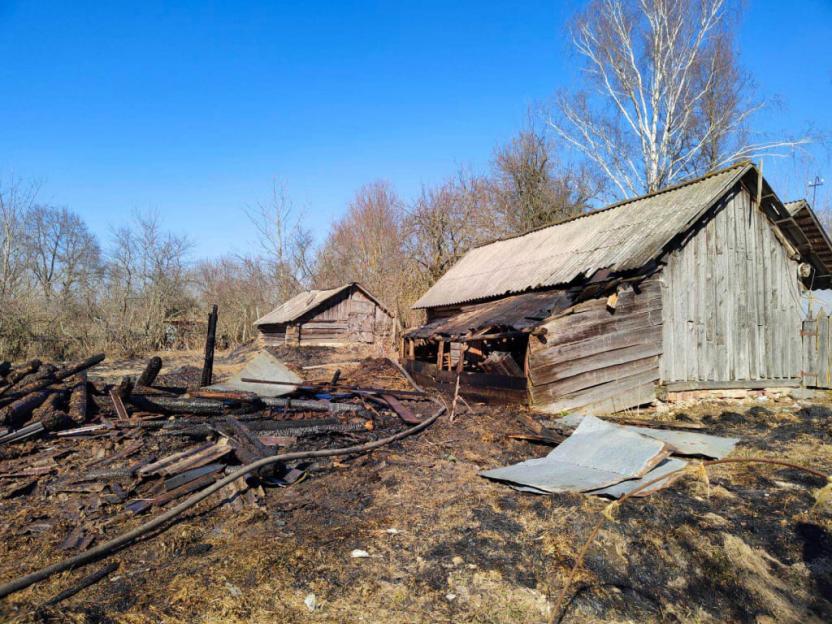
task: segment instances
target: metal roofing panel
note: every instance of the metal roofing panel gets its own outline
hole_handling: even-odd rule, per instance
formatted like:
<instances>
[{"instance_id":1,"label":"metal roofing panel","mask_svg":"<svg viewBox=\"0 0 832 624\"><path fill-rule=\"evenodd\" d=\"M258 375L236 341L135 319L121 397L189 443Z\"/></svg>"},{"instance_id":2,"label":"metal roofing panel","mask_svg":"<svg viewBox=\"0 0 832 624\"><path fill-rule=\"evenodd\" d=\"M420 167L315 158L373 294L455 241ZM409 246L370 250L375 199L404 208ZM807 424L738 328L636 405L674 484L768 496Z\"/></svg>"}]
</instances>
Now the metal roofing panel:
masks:
<instances>
[{"instance_id":1,"label":"metal roofing panel","mask_svg":"<svg viewBox=\"0 0 832 624\"><path fill-rule=\"evenodd\" d=\"M532 328L540 324L542 320L554 313L568 308L572 303L572 299L563 291L529 292L489 302L464 306L460 312L450 317L440 318L407 333L406 337L419 338L426 338L436 335L458 338L480 330L497 327L509 328L520 331Z\"/></svg>"},{"instance_id":2,"label":"metal roofing panel","mask_svg":"<svg viewBox=\"0 0 832 624\"><path fill-rule=\"evenodd\" d=\"M685 229L717 200L752 167L749 163L724 169L697 180L625 202L523 235L498 241L470 250L414 304L415 309L449 305L566 284L581 276L589 277L598 270L624 271L638 268L657 256L665 245L677 234Z\"/></svg>"}]
</instances>

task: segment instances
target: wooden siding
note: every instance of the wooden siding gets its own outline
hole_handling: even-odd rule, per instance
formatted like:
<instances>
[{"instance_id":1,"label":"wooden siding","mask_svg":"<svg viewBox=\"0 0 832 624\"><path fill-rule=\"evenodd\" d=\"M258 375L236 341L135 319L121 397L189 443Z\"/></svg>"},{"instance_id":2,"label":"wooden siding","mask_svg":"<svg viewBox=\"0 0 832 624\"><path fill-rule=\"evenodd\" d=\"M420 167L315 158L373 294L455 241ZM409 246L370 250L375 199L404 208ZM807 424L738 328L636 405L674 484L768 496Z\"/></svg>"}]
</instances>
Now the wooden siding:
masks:
<instances>
[{"instance_id":1,"label":"wooden siding","mask_svg":"<svg viewBox=\"0 0 832 624\"><path fill-rule=\"evenodd\" d=\"M581 409L597 413L618 411L653 401L659 374L659 357L662 350L661 310L662 294L657 280L651 279L642 284L638 293L631 287L620 292L615 311L608 309L606 298L595 299L578 304L544 323L545 337L531 336L529 344L529 388L531 404L537 409L548 412Z\"/></svg>"},{"instance_id":2,"label":"wooden siding","mask_svg":"<svg viewBox=\"0 0 832 624\"><path fill-rule=\"evenodd\" d=\"M832 326L832 318L821 309L814 319L808 319L803 321L801 334L803 347L802 376L803 384L809 387L832 388Z\"/></svg>"},{"instance_id":3,"label":"wooden siding","mask_svg":"<svg viewBox=\"0 0 832 624\"><path fill-rule=\"evenodd\" d=\"M756 207L751 195L745 187L738 185L732 194L726 195L725 204L684 245L667 256L667 265L661 273L663 308L663 354L661 358L661 378L663 382L721 382L764 379L779 380L799 377L801 366L801 312L797 262L789 257L790 252L778 238L771 223Z\"/></svg>"},{"instance_id":4,"label":"wooden siding","mask_svg":"<svg viewBox=\"0 0 832 624\"><path fill-rule=\"evenodd\" d=\"M329 345L334 346L355 343L370 344L390 337L392 332L393 319L373 301L355 287L335 296L292 323L281 325L260 325L262 341L266 346L288 345Z\"/></svg>"}]
</instances>

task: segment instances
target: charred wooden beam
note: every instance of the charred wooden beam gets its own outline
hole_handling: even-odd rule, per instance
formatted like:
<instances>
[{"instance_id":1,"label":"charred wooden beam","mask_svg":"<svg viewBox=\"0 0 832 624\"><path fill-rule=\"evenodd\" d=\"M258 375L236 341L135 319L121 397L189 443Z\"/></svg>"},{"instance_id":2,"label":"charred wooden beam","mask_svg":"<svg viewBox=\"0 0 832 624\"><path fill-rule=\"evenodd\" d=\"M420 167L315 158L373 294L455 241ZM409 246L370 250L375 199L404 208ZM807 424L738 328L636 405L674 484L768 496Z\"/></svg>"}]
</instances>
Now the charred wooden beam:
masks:
<instances>
[{"instance_id":1,"label":"charred wooden beam","mask_svg":"<svg viewBox=\"0 0 832 624\"><path fill-rule=\"evenodd\" d=\"M60 430L70 425L73 422L62 408L65 398L65 391L52 393L41 406L34 410L32 414L32 419L41 423L45 430L51 432Z\"/></svg>"},{"instance_id":2,"label":"charred wooden beam","mask_svg":"<svg viewBox=\"0 0 832 624\"><path fill-rule=\"evenodd\" d=\"M64 368L56 372L53 377L38 381L24 386L3 398L6 403L24 396L27 394L37 392L53 384L68 378L92 367L102 362L105 358L105 354L101 353L82 361Z\"/></svg>"},{"instance_id":3,"label":"charred wooden beam","mask_svg":"<svg viewBox=\"0 0 832 624\"><path fill-rule=\"evenodd\" d=\"M75 585L59 593L45 602L44 605L49 606L55 605L73 596L83 590L97 583L119 568L119 563L114 562L105 566L101 569L83 578Z\"/></svg>"},{"instance_id":4,"label":"charred wooden beam","mask_svg":"<svg viewBox=\"0 0 832 624\"><path fill-rule=\"evenodd\" d=\"M0 423L7 425L13 428L18 428L30 418L34 410L42 404L48 397L50 393L46 391L41 391L28 394L0 410Z\"/></svg>"},{"instance_id":5,"label":"charred wooden beam","mask_svg":"<svg viewBox=\"0 0 832 624\"><path fill-rule=\"evenodd\" d=\"M313 384L307 381L295 382L256 379L252 378L242 378L241 381L245 383L287 386L291 386L312 392L318 392L326 388L334 389L335 384L329 383L323 383ZM400 396L415 397L424 397L425 392L404 390L397 390L384 388L337 385L337 390L346 392L379 394L382 393Z\"/></svg>"},{"instance_id":6,"label":"charred wooden beam","mask_svg":"<svg viewBox=\"0 0 832 624\"><path fill-rule=\"evenodd\" d=\"M207 415L223 415L236 408L252 411L263 408L251 403L242 403L238 401L219 400L200 398L189 398L151 395L132 395L128 398L128 402L144 411L175 414L180 413L185 413Z\"/></svg>"},{"instance_id":7,"label":"charred wooden beam","mask_svg":"<svg viewBox=\"0 0 832 624\"><path fill-rule=\"evenodd\" d=\"M275 408L296 409L306 411L310 411L336 413L345 413L350 412L360 414L366 414L366 410L361 406L349 403L338 403L320 400L311 400L287 398L275 397L261 397L260 400L266 406Z\"/></svg>"},{"instance_id":8,"label":"charred wooden beam","mask_svg":"<svg viewBox=\"0 0 832 624\"><path fill-rule=\"evenodd\" d=\"M199 398L220 400L246 402L256 402L260 399L257 394L253 392L200 389L195 389L188 392L189 398Z\"/></svg>"},{"instance_id":9,"label":"charred wooden beam","mask_svg":"<svg viewBox=\"0 0 832 624\"><path fill-rule=\"evenodd\" d=\"M20 441L39 434L44 431L44 426L41 422L37 422L12 432L6 434L0 437L0 445Z\"/></svg>"},{"instance_id":10,"label":"charred wooden beam","mask_svg":"<svg viewBox=\"0 0 832 624\"><path fill-rule=\"evenodd\" d=\"M12 368L10 362L6 361L2 361L0 364L0 377L7 377Z\"/></svg>"},{"instance_id":11,"label":"charred wooden beam","mask_svg":"<svg viewBox=\"0 0 832 624\"><path fill-rule=\"evenodd\" d=\"M214 304L208 320L208 327L205 346L204 364L202 374L200 386L202 387L211 385L213 374L213 365L215 345L217 320L218 320L218 306Z\"/></svg>"},{"instance_id":12,"label":"charred wooden beam","mask_svg":"<svg viewBox=\"0 0 832 624\"><path fill-rule=\"evenodd\" d=\"M33 359L19 367L11 370L7 377L8 385L0 389L0 397L8 392L20 381L29 375L37 371L41 365L41 361L38 359Z\"/></svg>"},{"instance_id":13,"label":"charred wooden beam","mask_svg":"<svg viewBox=\"0 0 832 624\"><path fill-rule=\"evenodd\" d=\"M83 424L86 420L88 401L87 376L85 371L78 374L79 380L72 388L69 403L69 410L68 415L75 424Z\"/></svg>"},{"instance_id":14,"label":"charred wooden beam","mask_svg":"<svg viewBox=\"0 0 832 624\"><path fill-rule=\"evenodd\" d=\"M136 387L147 387L152 386L160 371L162 366L162 358L155 356L148 360L145 368L136 383Z\"/></svg>"},{"instance_id":15,"label":"charred wooden beam","mask_svg":"<svg viewBox=\"0 0 832 624\"><path fill-rule=\"evenodd\" d=\"M129 420L129 415L117 387L112 387L109 392L109 395L119 420L124 421Z\"/></svg>"},{"instance_id":16,"label":"charred wooden beam","mask_svg":"<svg viewBox=\"0 0 832 624\"><path fill-rule=\"evenodd\" d=\"M242 463L250 463L274 454L274 451L260 441L258 437L245 425L233 417L227 417L225 423L221 429L230 439L236 455ZM274 475L280 466L273 464L256 473L260 476L266 477Z\"/></svg>"},{"instance_id":17,"label":"charred wooden beam","mask_svg":"<svg viewBox=\"0 0 832 624\"><path fill-rule=\"evenodd\" d=\"M25 363L21 366L12 370L8 376L10 383L14 384L18 381L31 374L37 372L41 365L41 360L35 358Z\"/></svg>"},{"instance_id":18,"label":"charred wooden beam","mask_svg":"<svg viewBox=\"0 0 832 624\"><path fill-rule=\"evenodd\" d=\"M344 423L335 419L308 419L304 420L280 421L252 421L247 423L249 430L257 432L277 432L280 436L299 437L329 433L350 433L370 430L372 426L372 421L353 423ZM184 426L180 425L162 429L162 433L168 435L179 435L197 438L212 435L222 425L218 424L203 424Z\"/></svg>"}]
</instances>

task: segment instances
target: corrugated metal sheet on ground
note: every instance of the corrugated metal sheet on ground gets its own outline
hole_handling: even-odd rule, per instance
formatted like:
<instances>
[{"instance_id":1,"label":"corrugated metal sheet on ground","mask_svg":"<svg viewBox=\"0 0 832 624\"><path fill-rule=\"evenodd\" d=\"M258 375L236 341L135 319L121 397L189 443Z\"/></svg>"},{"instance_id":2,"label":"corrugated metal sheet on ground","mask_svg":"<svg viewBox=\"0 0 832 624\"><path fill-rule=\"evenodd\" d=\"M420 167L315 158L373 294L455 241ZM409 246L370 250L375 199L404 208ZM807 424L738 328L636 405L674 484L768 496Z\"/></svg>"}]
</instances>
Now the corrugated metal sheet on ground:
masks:
<instances>
[{"instance_id":1,"label":"corrugated metal sheet on ground","mask_svg":"<svg viewBox=\"0 0 832 624\"><path fill-rule=\"evenodd\" d=\"M242 382L242 378L286 382L293 384L300 384L304 380L291 370L287 366L268 351L261 351L238 373L223 382L209 386L208 389L226 391L240 391L253 392L261 396L270 397L281 396L292 392L298 388L294 385L283 385L261 384Z\"/></svg>"},{"instance_id":2,"label":"corrugated metal sheet on ground","mask_svg":"<svg viewBox=\"0 0 832 624\"><path fill-rule=\"evenodd\" d=\"M481 472L480 476L550 493L569 491L584 492L606 488L625 481L642 477L667 458L670 452L666 444L657 440L631 432L602 420L589 416L584 418L572 435L545 457L529 460L510 466Z\"/></svg>"},{"instance_id":3,"label":"corrugated metal sheet on ground","mask_svg":"<svg viewBox=\"0 0 832 624\"><path fill-rule=\"evenodd\" d=\"M695 432L659 429L629 425L615 425L630 431L662 441L673 447L673 454L691 456L702 456L717 459L721 459L729 454L740 440L739 438L717 436ZM553 421L566 428L578 428L585 418L595 418L578 414L571 414Z\"/></svg>"},{"instance_id":4,"label":"corrugated metal sheet on ground","mask_svg":"<svg viewBox=\"0 0 832 624\"><path fill-rule=\"evenodd\" d=\"M517 237L499 241L470 250L413 305L417 309L456 304L542 288L564 285L581 276L589 277L600 269L619 271L639 268L657 256L672 237L684 230L711 206L751 168L749 163L725 169L691 182L647 196L629 201Z\"/></svg>"},{"instance_id":5,"label":"corrugated metal sheet on ground","mask_svg":"<svg viewBox=\"0 0 832 624\"><path fill-rule=\"evenodd\" d=\"M572 301L568 294L562 291L533 292L509 297L495 301L463 307L461 312L451 317L438 319L409 332L406 337L419 338L426 338L436 335L451 337L461 337L471 332L494 327L502 327L520 331L538 326L542 320L557 312L564 310L570 306Z\"/></svg>"}]
</instances>

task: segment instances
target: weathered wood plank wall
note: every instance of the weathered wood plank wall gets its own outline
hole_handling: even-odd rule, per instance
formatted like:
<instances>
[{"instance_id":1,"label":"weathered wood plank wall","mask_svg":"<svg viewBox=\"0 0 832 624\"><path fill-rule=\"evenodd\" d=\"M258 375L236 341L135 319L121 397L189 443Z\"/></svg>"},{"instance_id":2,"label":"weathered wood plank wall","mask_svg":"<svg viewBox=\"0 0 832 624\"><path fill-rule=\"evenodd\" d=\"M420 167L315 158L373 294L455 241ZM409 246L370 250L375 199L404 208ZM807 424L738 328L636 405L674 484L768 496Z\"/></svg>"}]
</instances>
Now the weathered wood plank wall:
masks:
<instances>
[{"instance_id":1,"label":"weathered wood plank wall","mask_svg":"<svg viewBox=\"0 0 832 624\"><path fill-rule=\"evenodd\" d=\"M810 387L825 388L832 388L832 327L832 318L822 310L812 319L808 319L803 322L802 340L803 348L802 375L803 385Z\"/></svg>"},{"instance_id":2,"label":"weathered wood plank wall","mask_svg":"<svg viewBox=\"0 0 832 624\"><path fill-rule=\"evenodd\" d=\"M370 343L387 338L392 334L393 320L383 309L357 289L347 291L292 323L277 325L264 325L259 328L264 346L276 346L286 344L299 345L339 345L349 343Z\"/></svg>"},{"instance_id":3,"label":"weathered wood plank wall","mask_svg":"<svg viewBox=\"0 0 832 624\"><path fill-rule=\"evenodd\" d=\"M532 335L529 344L529 384L530 402L535 408L550 412L578 409L585 409L598 413L618 411L654 401L656 383L659 378L659 356L662 351L662 295L658 280L652 279L642 283L639 293L630 288L621 292L614 312L608 309L606 298L595 299L577 304L561 315L544 323L545 340Z\"/></svg>"},{"instance_id":4,"label":"weathered wood plank wall","mask_svg":"<svg viewBox=\"0 0 832 624\"><path fill-rule=\"evenodd\" d=\"M748 190L739 184L724 206L681 248L671 253L661 274L663 309L663 334L664 350L661 360L661 378L663 382L698 382L697 387L707 387L708 381L725 382L746 380L791 379L799 377L802 357L800 336L801 322L800 288L796 261L775 234L765 215L758 210Z\"/></svg>"}]
</instances>

